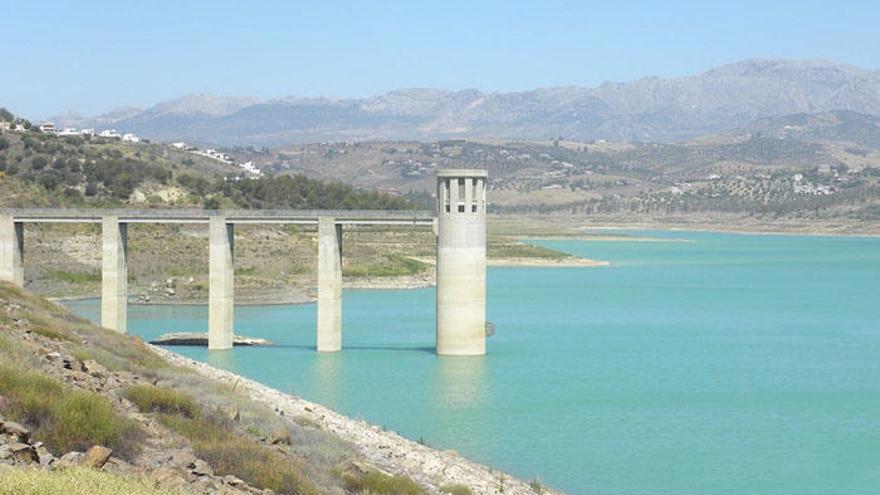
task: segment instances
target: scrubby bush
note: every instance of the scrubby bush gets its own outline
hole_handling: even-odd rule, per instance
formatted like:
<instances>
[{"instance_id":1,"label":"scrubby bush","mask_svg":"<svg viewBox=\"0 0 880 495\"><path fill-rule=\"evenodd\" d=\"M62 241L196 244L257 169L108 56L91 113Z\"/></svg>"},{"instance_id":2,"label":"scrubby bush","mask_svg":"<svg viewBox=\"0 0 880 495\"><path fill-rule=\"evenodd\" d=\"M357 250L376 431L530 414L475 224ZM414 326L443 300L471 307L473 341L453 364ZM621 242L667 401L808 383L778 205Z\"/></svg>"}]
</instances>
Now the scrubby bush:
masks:
<instances>
[{"instance_id":1,"label":"scrubby bush","mask_svg":"<svg viewBox=\"0 0 880 495\"><path fill-rule=\"evenodd\" d=\"M200 415L199 405L191 397L184 393L168 388L149 385L136 385L126 389L124 393L125 397L137 405L142 412L156 412L179 415L189 418L194 418Z\"/></svg>"},{"instance_id":2,"label":"scrubby bush","mask_svg":"<svg viewBox=\"0 0 880 495\"><path fill-rule=\"evenodd\" d=\"M169 428L188 438L192 443L195 454L209 463L218 475L233 475L259 488L269 489L281 494L309 495L318 493L317 489L304 475L300 463L244 435L237 433L227 424L215 417L203 415L196 419L181 415L161 414L160 421Z\"/></svg>"},{"instance_id":3,"label":"scrubby bush","mask_svg":"<svg viewBox=\"0 0 880 495\"><path fill-rule=\"evenodd\" d=\"M425 493L425 490L409 478L401 476L392 476L376 471L371 471L362 475L345 474L344 479L346 489L356 493L384 494L393 495L421 495Z\"/></svg>"},{"instance_id":4,"label":"scrubby bush","mask_svg":"<svg viewBox=\"0 0 880 495\"><path fill-rule=\"evenodd\" d=\"M440 487L440 492L452 495L472 495L472 491L466 485L460 484L447 484Z\"/></svg>"},{"instance_id":5,"label":"scrubby bush","mask_svg":"<svg viewBox=\"0 0 880 495\"><path fill-rule=\"evenodd\" d=\"M132 401L142 412L157 413L161 423L190 440L196 455L208 462L218 475L233 475L255 486L284 494L310 495L319 493L314 485L305 477L299 462L271 449L247 436L236 432L228 422L218 416L205 413L193 398L182 392L167 388L148 385L140 385L127 388L124 393L125 397Z\"/></svg>"},{"instance_id":6,"label":"scrubby bush","mask_svg":"<svg viewBox=\"0 0 880 495\"><path fill-rule=\"evenodd\" d=\"M54 419L48 430L45 442L60 452L75 450L83 451L96 444L109 447L118 455L125 458L131 458L136 453L135 440L139 433L137 426L132 422L117 415L108 400L99 395L89 392L75 391L64 395L55 411Z\"/></svg>"}]
</instances>

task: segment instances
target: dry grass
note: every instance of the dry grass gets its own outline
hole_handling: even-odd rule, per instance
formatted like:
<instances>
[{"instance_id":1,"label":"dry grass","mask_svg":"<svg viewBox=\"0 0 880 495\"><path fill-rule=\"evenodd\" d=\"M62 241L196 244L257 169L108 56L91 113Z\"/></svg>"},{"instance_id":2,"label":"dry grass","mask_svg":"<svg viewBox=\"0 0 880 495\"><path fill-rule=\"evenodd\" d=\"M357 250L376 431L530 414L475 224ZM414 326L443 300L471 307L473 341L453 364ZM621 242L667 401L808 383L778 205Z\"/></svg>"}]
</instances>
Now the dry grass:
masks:
<instances>
[{"instance_id":1,"label":"dry grass","mask_svg":"<svg viewBox=\"0 0 880 495\"><path fill-rule=\"evenodd\" d=\"M43 470L19 469L5 471L0 478L0 494L31 495L116 495L120 494L131 495L182 495L184 492L175 492L155 489L147 483L138 479L126 478L110 473L81 468L73 468L53 471Z\"/></svg>"}]
</instances>

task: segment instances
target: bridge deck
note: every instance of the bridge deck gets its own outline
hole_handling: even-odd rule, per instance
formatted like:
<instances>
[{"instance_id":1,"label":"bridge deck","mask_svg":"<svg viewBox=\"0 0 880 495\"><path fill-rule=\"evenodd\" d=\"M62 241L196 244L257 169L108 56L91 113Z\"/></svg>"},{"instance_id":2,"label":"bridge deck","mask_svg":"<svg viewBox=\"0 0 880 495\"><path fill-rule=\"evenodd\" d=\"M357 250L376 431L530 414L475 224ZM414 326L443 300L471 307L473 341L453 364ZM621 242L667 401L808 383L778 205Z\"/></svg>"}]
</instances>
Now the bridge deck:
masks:
<instances>
[{"instance_id":1,"label":"bridge deck","mask_svg":"<svg viewBox=\"0 0 880 495\"><path fill-rule=\"evenodd\" d=\"M222 210L176 209L67 209L43 208L17 209L0 209L0 215L11 215L16 222L35 223L99 223L104 216L117 216L122 223L208 223L210 217L225 216L229 223L240 224L317 224L319 217L333 217L338 224L376 225L431 225L434 218L434 212L415 210Z\"/></svg>"}]
</instances>

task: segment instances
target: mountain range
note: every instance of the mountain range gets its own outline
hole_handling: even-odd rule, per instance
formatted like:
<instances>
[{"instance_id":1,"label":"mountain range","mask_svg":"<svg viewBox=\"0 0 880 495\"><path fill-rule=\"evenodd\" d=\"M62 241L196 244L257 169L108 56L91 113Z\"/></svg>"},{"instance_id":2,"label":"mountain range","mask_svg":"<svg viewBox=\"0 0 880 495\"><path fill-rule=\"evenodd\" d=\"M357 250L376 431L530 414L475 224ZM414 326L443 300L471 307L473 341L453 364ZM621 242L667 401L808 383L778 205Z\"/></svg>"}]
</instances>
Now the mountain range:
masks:
<instances>
[{"instance_id":1,"label":"mountain range","mask_svg":"<svg viewBox=\"0 0 880 495\"><path fill-rule=\"evenodd\" d=\"M750 59L681 78L648 77L625 83L607 82L596 87L569 86L503 93L472 90L404 89L369 98L313 98L291 97L263 100L257 98L192 95L144 109L126 108L92 118L70 113L53 119L57 126L112 128L158 140L184 140L199 144L276 146L317 141L426 140L469 138L541 140L557 137L585 141L602 139L612 141L673 142L746 129L778 134L781 126L797 126L787 120L818 124L800 134L814 137L829 134L866 135L870 144L876 140L880 100L880 72L829 61L770 59ZM844 125L867 126L867 131L835 128Z\"/></svg>"}]
</instances>

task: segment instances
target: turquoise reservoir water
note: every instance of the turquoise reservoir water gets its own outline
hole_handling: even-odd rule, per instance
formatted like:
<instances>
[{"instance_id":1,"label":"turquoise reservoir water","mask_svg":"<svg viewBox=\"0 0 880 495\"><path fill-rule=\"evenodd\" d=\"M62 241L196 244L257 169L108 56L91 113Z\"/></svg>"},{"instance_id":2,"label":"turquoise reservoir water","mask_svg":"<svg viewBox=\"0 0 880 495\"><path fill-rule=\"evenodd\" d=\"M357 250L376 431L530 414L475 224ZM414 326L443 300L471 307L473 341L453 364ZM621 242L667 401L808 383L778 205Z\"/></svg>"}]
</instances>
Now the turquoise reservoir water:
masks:
<instances>
[{"instance_id":1,"label":"turquoise reservoir water","mask_svg":"<svg viewBox=\"0 0 880 495\"><path fill-rule=\"evenodd\" d=\"M239 333L269 338L276 346L209 353L201 348L175 348L180 352L394 430L437 447L455 449L469 457L526 478L534 478L574 494L877 494L880 486L880 239L643 232L637 234L690 242L614 242L546 241L539 244L614 263L610 268L490 268L488 316L498 327L485 358L441 358L433 355L434 290L344 292L344 351L322 356L314 351L315 306L236 307L236 328ZM206 329L205 307L129 307L131 332L149 338L168 331ZM97 301L69 303L73 309L94 319L98 312Z\"/></svg>"}]
</instances>

